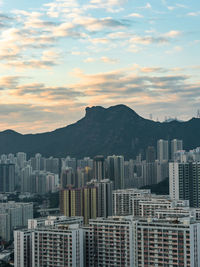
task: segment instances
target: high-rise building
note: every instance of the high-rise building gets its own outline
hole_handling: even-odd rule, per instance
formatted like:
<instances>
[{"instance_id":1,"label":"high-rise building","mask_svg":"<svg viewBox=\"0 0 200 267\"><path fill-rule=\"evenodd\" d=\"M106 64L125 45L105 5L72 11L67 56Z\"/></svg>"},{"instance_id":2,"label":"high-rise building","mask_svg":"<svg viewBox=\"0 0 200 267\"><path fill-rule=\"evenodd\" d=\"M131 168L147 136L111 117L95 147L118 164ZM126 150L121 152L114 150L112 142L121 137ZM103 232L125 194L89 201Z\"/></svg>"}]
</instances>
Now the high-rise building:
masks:
<instances>
[{"instance_id":1,"label":"high-rise building","mask_svg":"<svg viewBox=\"0 0 200 267\"><path fill-rule=\"evenodd\" d=\"M63 224L79 224L81 227L83 224L83 217L77 216L68 217L66 216L50 216L46 217L42 217L31 219L28 220L28 229L35 229L39 227L52 226Z\"/></svg>"},{"instance_id":2,"label":"high-rise building","mask_svg":"<svg viewBox=\"0 0 200 267\"><path fill-rule=\"evenodd\" d=\"M168 141L166 140L161 139L157 141L157 159L160 161L158 162L167 161L169 160Z\"/></svg>"},{"instance_id":3,"label":"high-rise building","mask_svg":"<svg viewBox=\"0 0 200 267\"><path fill-rule=\"evenodd\" d=\"M105 179L100 181L93 180L89 183L87 183L92 185L92 184L97 187L97 195L98 199L97 201L98 205L97 210L97 216L99 217L103 217L105 218L112 215L112 187L113 187L112 183L109 179Z\"/></svg>"},{"instance_id":4,"label":"high-rise building","mask_svg":"<svg viewBox=\"0 0 200 267\"><path fill-rule=\"evenodd\" d=\"M34 219L29 221L29 229L20 230L14 231L14 267L43 267L50 266L48 267L63 266L75 266L82 267L84 262L83 257L83 230L79 227L82 225L83 219L80 217L74 217L70 218L62 216L57 217L51 216L44 219Z\"/></svg>"},{"instance_id":5,"label":"high-rise building","mask_svg":"<svg viewBox=\"0 0 200 267\"><path fill-rule=\"evenodd\" d=\"M35 156L36 157L31 157L30 160L30 164L33 170L36 171L45 171L46 169L46 159L43 157L42 156L40 153L36 153Z\"/></svg>"},{"instance_id":6,"label":"high-rise building","mask_svg":"<svg viewBox=\"0 0 200 267\"><path fill-rule=\"evenodd\" d=\"M0 164L0 192L13 192L15 189L15 165L13 164Z\"/></svg>"},{"instance_id":7,"label":"high-rise building","mask_svg":"<svg viewBox=\"0 0 200 267\"><path fill-rule=\"evenodd\" d=\"M32 233L33 231L29 229L24 229L26 230L15 230L14 233L14 266L17 267L33 267L32 262Z\"/></svg>"},{"instance_id":8,"label":"high-rise building","mask_svg":"<svg viewBox=\"0 0 200 267\"><path fill-rule=\"evenodd\" d=\"M170 196L175 199L182 199L189 200L191 208L192 207L200 207L200 195L199 191L200 183L200 162L187 162L183 163L177 162L172 162L170 163L169 164L169 186Z\"/></svg>"},{"instance_id":9,"label":"high-rise building","mask_svg":"<svg viewBox=\"0 0 200 267\"><path fill-rule=\"evenodd\" d=\"M57 190L58 190L59 181L58 174L54 174L43 171L33 171L30 176L30 182L28 185L30 191L27 191L33 193L44 194L50 192L54 192Z\"/></svg>"},{"instance_id":10,"label":"high-rise building","mask_svg":"<svg viewBox=\"0 0 200 267\"><path fill-rule=\"evenodd\" d=\"M110 217L106 219L98 218L95 220L90 220L89 227L85 229L86 245L86 266L97 266L113 266L126 267L135 266L139 267L152 266L165 266L200 267L200 256L198 252L200 248L200 223L197 221L189 217L184 217L180 218L176 217L160 219L156 218L139 218L135 219L131 216L124 216L120 217Z\"/></svg>"},{"instance_id":11,"label":"high-rise building","mask_svg":"<svg viewBox=\"0 0 200 267\"><path fill-rule=\"evenodd\" d=\"M90 230L86 229L88 236L86 240L90 241L85 253L86 257L86 267L97 267L104 266L109 267L114 266L119 267L123 267L138 266L135 263L134 253L135 249L135 239L133 221L133 217L111 217L107 218L98 218L94 220L90 220L89 229Z\"/></svg>"},{"instance_id":12,"label":"high-rise building","mask_svg":"<svg viewBox=\"0 0 200 267\"><path fill-rule=\"evenodd\" d=\"M11 240L11 235L12 233L11 234L10 222L11 224L10 219L10 215L7 210L4 210L0 209L0 236L2 240L9 241Z\"/></svg>"},{"instance_id":13,"label":"high-rise building","mask_svg":"<svg viewBox=\"0 0 200 267\"><path fill-rule=\"evenodd\" d=\"M155 147L153 146L148 146L146 150L146 161L147 163L151 163L155 162L156 158L156 154Z\"/></svg>"},{"instance_id":14,"label":"high-rise building","mask_svg":"<svg viewBox=\"0 0 200 267\"><path fill-rule=\"evenodd\" d=\"M77 169L76 176L76 187L81 187L86 185L87 183L88 182L92 180L93 176L93 171L90 167L86 167L82 168L78 167Z\"/></svg>"},{"instance_id":15,"label":"high-rise building","mask_svg":"<svg viewBox=\"0 0 200 267\"><path fill-rule=\"evenodd\" d=\"M76 181L75 180L75 173L72 167L63 167L61 173L61 188L66 188L70 186L75 186Z\"/></svg>"},{"instance_id":16,"label":"high-rise building","mask_svg":"<svg viewBox=\"0 0 200 267\"><path fill-rule=\"evenodd\" d=\"M51 157L46 159L45 160L45 168L46 166L45 170L48 172L56 174L59 174L59 160L60 159Z\"/></svg>"},{"instance_id":17,"label":"high-rise building","mask_svg":"<svg viewBox=\"0 0 200 267\"><path fill-rule=\"evenodd\" d=\"M200 223L194 221L189 218L185 218L157 219L147 218L149 219L141 219L137 221L137 240L136 245L137 265L134 265L139 267L152 266L166 266L199 267L200 265L200 256L198 252L200 248Z\"/></svg>"},{"instance_id":18,"label":"high-rise building","mask_svg":"<svg viewBox=\"0 0 200 267\"><path fill-rule=\"evenodd\" d=\"M180 150L183 150L183 142L182 140L174 139L172 140L171 141L171 160L174 160L175 153Z\"/></svg>"},{"instance_id":19,"label":"high-rise building","mask_svg":"<svg viewBox=\"0 0 200 267\"><path fill-rule=\"evenodd\" d=\"M23 152L19 152L16 154L17 158L17 165L18 165L20 169L24 167L25 166L26 158L26 153Z\"/></svg>"},{"instance_id":20,"label":"high-rise building","mask_svg":"<svg viewBox=\"0 0 200 267\"><path fill-rule=\"evenodd\" d=\"M143 182L144 186L148 185L155 184L157 183L157 179L156 166L156 162L148 162L144 161L143 163L142 161L142 166Z\"/></svg>"},{"instance_id":21,"label":"high-rise building","mask_svg":"<svg viewBox=\"0 0 200 267\"><path fill-rule=\"evenodd\" d=\"M21 192L32 192L32 180L31 182L32 167L29 165L25 166L27 167L22 168L20 172L21 181L20 185L21 183Z\"/></svg>"},{"instance_id":22,"label":"high-rise building","mask_svg":"<svg viewBox=\"0 0 200 267\"><path fill-rule=\"evenodd\" d=\"M151 194L150 190L146 189L132 189L117 190L113 191L113 215L118 216L123 216L132 215L136 217L155 217L156 211L161 210L168 210L172 208L185 207L189 208L189 200L179 200L170 198L168 195L161 195Z\"/></svg>"},{"instance_id":23,"label":"high-rise building","mask_svg":"<svg viewBox=\"0 0 200 267\"><path fill-rule=\"evenodd\" d=\"M28 219L34 218L33 217L33 204L31 203L25 203L15 202L11 201L11 202L4 203L0 203L0 235L5 241L9 241L12 239L13 235L12 231L17 228L26 227L28 224Z\"/></svg>"},{"instance_id":24,"label":"high-rise building","mask_svg":"<svg viewBox=\"0 0 200 267\"><path fill-rule=\"evenodd\" d=\"M155 161L156 175L156 183L158 183L169 177L169 162L167 161L163 161L161 162L157 160Z\"/></svg>"},{"instance_id":25,"label":"high-rise building","mask_svg":"<svg viewBox=\"0 0 200 267\"><path fill-rule=\"evenodd\" d=\"M116 216L124 216L131 215L138 216L140 212L136 211L138 209L134 203L134 199L138 200L141 196L142 200L145 196L149 196L152 194L151 193L150 189L146 189L140 190L142 189L130 188L132 189L114 190L113 193L113 215Z\"/></svg>"},{"instance_id":26,"label":"high-rise building","mask_svg":"<svg viewBox=\"0 0 200 267\"><path fill-rule=\"evenodd\" d=\"M98 181L103 180L105 177L105 165L104 156L100 155L99 155L95 157L93 161L94 167L93 165L94 173L94 179Z\"/></svg>"},{"instance_id":27,"label":"high-rise building","mask_svg":"<svg viewBox=\"0 0 200 267\"><path fill-rule=\"evenodd\" d=\"M63 215L68 216L83 216L84 218L84 223L88 225L89 219L98 217L97 216L98 202L98 191L97 186L92 185L88 185L81 188L70 188L62 189L60 192L60 210Z\"/></svg>"},{"instance_id":28,"label":"high-rise building","mask_svg":"<svg viewBox=\"0 0 200 267\"><path fill-rule=\"evenodd\" d=\"M37 267L43 267L50 266L48 267L63 266L67 266L72 267L74 266L79 267L83 267L84 260L83 259L83 230L77 225L59 225L53 227L39 229L39 228L32 232L32 248L33 252L32 259L32 266Z\"/></svg>"},{"instance_id":29,"label":"high-rise building","mask_svg":"<svg viewBox=\"0 0 200 267\"><path fill-rule=\"evenodd\" d=\"M92 169L93 169L93 159L92 159L88 157L84 157L84 158L77 161L77 167L82 168L88 167Z\"/></svg>"},{"instance_id":30,"label":"high-rise building","mask_svg":"<svg viewBox=\"0 0 200 267\"><path fill-rule=\"evenodd\" d=\"M62 169L65 169L66 167L71 168L72 168L72 169L75 174L77 166L76 158L72 158L68 156L69 157L63 158L62 159Z\"/></svg>"},{"instance_id":31,"label":"high-rise building","mask_svg":"<svg viewBox=\"0 0 200 267\"><path fill-rule=\"evenodd\" d=\"M118 189L123 189L124 187L124 157L122 156L118 156L114 155L112 156L108 156L106 160L106 174L107 178L111 180L113 183L113 187L115 190Z\"/></svg>"},{"instance_id":32,"label":"high-rise building","mask_svg":"<svg viewBox=\"0 0 200 267\"><path fill-rule=\"evenodd\" d=\"M7 159L7 155L3 154L2 154L0 158L0 163L5 164L6 164Z\"/></svg>"},{"instance_id":33,"label":"high-rise building","mask_svg":"<svg viewBox=\"0 0 200 267\"><path fill-rule=\"evenodd\" d=\"M83 201L82 203L83 196L83 192L82 188L67 188L65 189L61 189L60 192L60 208L61 214L63 214L65 216L70 216L68 217L75 216L82 216L83 212Z\"/></svg>"},{"instance_id":34,"label":"high-rise building","mask_svg":"<svg viewBox=\"0 0 200 267\"><path fill-rule=\"evenodd\" d=\"M14 164L15 162L15 158L14 154L10 153L8 155L9 164L10 163Z\"/></svg>"}]
</instances>

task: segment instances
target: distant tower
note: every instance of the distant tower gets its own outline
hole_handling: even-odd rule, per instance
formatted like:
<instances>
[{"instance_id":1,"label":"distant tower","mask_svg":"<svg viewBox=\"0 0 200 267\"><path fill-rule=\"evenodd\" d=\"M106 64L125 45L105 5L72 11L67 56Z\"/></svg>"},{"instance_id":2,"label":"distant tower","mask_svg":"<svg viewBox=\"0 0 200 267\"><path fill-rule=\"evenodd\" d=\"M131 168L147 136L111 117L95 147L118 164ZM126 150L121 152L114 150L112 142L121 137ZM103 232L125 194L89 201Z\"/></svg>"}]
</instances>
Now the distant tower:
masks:
<instances>
[{"instance_id":1,"label":"distant tower","mask_svg":"<svg viewBox=\"0 0 200 267\"><path fill-rule=\"evenodd\" d=\"M183 142L182 140L174 139L172 140L171 141L171 159L174 160L174 153L178 151L178 150L182 150L183 148Z\"/></svg>"},{"instance_id":2,"label":"distant tower","mask_svg":"<svg viewBox=\"0 0 200 267\"><path fill-rule=\"evenodd\" d=\"M146 150L146 161L149 163L151 163L155 161L156 159L156 154L155 147L153 146L148 146Z\"/></svg>"},{"instance_id":3,"label":"distant tower","mask_svg":"<svg viewBox=\"0 0 200 267\"><path fill-rule=\"evenodd\" d=\"M15 165L13 164L0 164L0 192L4 192L2 193L9 192L13 192L15 189Z\"/></svg>"},{"instance_id":4,"label":"distant tower","mask_svg":"<svg viewBox=\"0 0 200 267\"><path fill-rule=\"evenodd\" d=\"M97 199L98 197L97 205L98 203L97 216L99 217L103 217L105 218L112 215L112 195L113 183L109 179L105 179L100 181L99 182L95 180L91 180L91 181L87 183L87 186L92 185L95 187L96 186L98 190L97 191Z\"/></svg>"},{"instance_id":5,"label":"distant tower","mask_svg":"<svg viewBox=\"0 0 200 267\"><path fill-rule=\"evenodd\" d=\"M198 109L197 112L197 118L200 118L200 109Z\"/></svg>"},{"instance_id":6,"label":"distant tower","mask_svg":"<svg viewBox=\"0 0 200 267\"><path fill-rule=\"evenodd\" d=\"M160 162L165 161L169 159L168 145L168 141L166 140L161 139L157 141L157 158L159 161Z\"/></svg>"},{"instance_id":7,"label":"distant tower","mask_svg":"<svg viewBox=\"0 0 200 267\"><path fill-rule=\"evenodd\" d=\"M95 157L93 162L94 164L94 179L98 181L100 181L104 179L105 177L105 165L104 156L100 155L99 155Z\"/></svg>"},{"instance_id":8,"label":"distant tower","mask_svg":"<svg viewBox=\"0 0 200 267\"><path fill-rule=\"evenodd\" d=\"M151 120L153 119L153 115L151 114L149 114L150 121Z\"/></svg>"},{"instance_id":9,"label":"distant tower","mask_svg":"<svg viewBox=\"0 0 200 267\"><path fill-rule=\"evenodd\" d=\"M115 190L118 189L123 189L124 187L124 157L122 156L112 155L114 156L108 156L106 160L107 166L107 176L113 183L113 187Z\"/></svg>"}]
</instances>

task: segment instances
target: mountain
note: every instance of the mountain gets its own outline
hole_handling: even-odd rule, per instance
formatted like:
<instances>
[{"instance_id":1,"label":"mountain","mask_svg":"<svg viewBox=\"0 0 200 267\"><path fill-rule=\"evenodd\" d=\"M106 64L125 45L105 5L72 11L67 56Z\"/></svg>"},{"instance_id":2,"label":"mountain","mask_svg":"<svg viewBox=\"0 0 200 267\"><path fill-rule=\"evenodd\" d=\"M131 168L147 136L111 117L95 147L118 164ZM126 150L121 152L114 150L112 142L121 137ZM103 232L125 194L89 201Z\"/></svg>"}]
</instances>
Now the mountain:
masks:
<instances>
[{"instance_id":1,"label":"mountain","mask_svg":"<svg viewBox=\"0 0 200 267\"><path fill-rule=\"evenodd\" d=\"M101 154L106 155L110 155L115 154L120 155L124 155L128 158L133 158L140 152L145 150L147 146L152 145L156 146L157 139L166 139L170 140L175 138L182 139L186 150L200 146L200 119L194 118L186 122L173 121L169 122L157 122L140 117L135 111L124 105L118 105L107 108L96 106L91 108L87 107L85 117L73 124L53 131L39 134L27 134L23 135L11 130L0 132L0 154L15 153L21 151L26 152L30 157L38 152L45 156L51 156L63 157L68 155L80 158L84 156L93 156Z\"/></svg>"}]
</instances>

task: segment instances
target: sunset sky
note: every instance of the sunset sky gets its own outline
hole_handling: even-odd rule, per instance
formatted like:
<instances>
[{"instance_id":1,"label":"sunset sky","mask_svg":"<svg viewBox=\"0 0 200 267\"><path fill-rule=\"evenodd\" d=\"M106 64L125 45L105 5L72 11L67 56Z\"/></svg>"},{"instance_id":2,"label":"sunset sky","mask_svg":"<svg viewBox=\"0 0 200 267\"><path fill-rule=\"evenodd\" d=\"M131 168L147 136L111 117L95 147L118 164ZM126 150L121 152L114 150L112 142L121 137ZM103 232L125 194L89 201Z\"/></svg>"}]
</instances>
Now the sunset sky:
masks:
<instances>
[{"instance_id":1,"label":"sunset sky","mask_svg":"<svg viewBox=\"0 0 200 267\"><path fill-rule=\"evenodd\" d=\"M196 0L154 0L150 1L136 0L79 0L0 0L0 27L1 33L0 48L0 131L12 129L22 133L32 133L52 130L74 122L84 116L86 106L95 106L99 105L107 107L117 104L126 104L143 117L149 118L149 114L153 114L153 119L163 121L165 117L176 117L183 120L187 120L196 115L200 105L200 2Z\"/></svg>"}]
</instances>

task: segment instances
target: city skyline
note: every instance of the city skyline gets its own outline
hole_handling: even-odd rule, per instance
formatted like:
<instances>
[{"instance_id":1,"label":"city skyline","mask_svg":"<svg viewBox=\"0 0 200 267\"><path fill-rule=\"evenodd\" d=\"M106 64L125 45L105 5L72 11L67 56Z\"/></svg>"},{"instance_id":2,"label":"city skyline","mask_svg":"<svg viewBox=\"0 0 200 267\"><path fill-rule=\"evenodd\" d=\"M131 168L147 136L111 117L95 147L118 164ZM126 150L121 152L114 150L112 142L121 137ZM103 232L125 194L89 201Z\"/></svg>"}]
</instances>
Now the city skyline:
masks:
<instances>
[{"instance_id":1,"label":"city skyline","mask_svg":"<svg viewBox=\"0 0 200 267\"><path fill-rule=\"evenodd\" d=\"M149 114L153 114L153 120L158 119L162 121L165 117L176 117L182 120L187 120L195 116L199 108L199 82L198 73L200 68L198 55L200 41L198 28L200 13L200 4L196 1L175 1L163 0L158 2L154 0L147 1L111 0L92 0L88 1L56 0L19 1L4 0L0 2L0 24L1 30L0 53L0 85L1 91L0 114L0 131L11 129L24 133L32 133L48 131L67 125L83 117L86 106L95 106L100 105L106 107L118 104L126 104L143 117L149 118Z\"/></svg>"}]
</instances>

